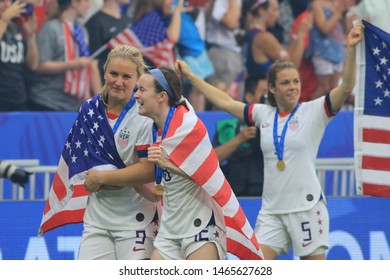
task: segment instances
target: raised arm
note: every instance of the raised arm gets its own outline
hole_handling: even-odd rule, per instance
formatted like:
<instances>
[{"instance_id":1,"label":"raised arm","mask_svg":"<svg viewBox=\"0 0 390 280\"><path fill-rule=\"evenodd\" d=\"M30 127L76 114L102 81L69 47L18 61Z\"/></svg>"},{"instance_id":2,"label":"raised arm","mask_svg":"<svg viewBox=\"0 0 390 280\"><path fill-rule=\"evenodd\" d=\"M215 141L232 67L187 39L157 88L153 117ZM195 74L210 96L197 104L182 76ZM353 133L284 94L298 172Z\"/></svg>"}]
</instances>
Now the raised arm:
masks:
<instances>
[{"instance_id":1,"label":"raised arm","mask_svg":"<svg viewBox=\"0 0 390 280\"><path fill-rule=\"evenodd\" d=\"M197 76L193 73L185 62L181 60L176 60L176 70L180 73L195 87L214 105L219 108L233 115L242 120L243 121L245 104L243 102L237 101L232 98L227 94L219 89L206 82L202 79Z\"/></svg>"},{"instance_id":2,"label":"raised arm","mask_svg":"<svg viewBox=\"0 0 390 280\"><path fill-rule=\"evenodd\" d=\"M363 38L364 31L364 27L360 22L356 26L351 29L348 35L347 40L346 54L347 54L345 63L343 71L342 80L341 84L330 92L330 98L332 106L333 111L338 111L351 93L355 85L356 73L356 46Z\"/></svg>"},{"instance_id":3,"label":"raised arm","mask_svg":"<svg viewBox=\"0 0 390 280\"><path fill-rule=\"evenodd\" d=\"M183 9L183 6L184 0L179 0L176 7L174 8L171 21L169 25L167 27L167 35L170 40L176 43L179 39L180 35L181 23L181 13Z\"/></svg>"},{"instance_id":4,"label":"raised arm","mask_svg":"<svg viewBox=\"0 0 390 280\"><path fill-rule=\"evenodd\" d=\"M226 12L222 18L220 22L222 25L228 29L233 30L238 28L239 26L239 22L241 14L241 8L238 3L237 0L226 0L229 1L228 8Z\"/></svg>"},{"instance_id":5,"label":"raised arm","mask_svg":"<svg viewBox=\"0 0 390 280\"><path fill-rule=\"evenodd\" d=\"M314 1L312 5L312 8L314 16L315 23L322 34L326 35L333 31L336 25L340 23L342 18L342 13L344 9L339 2L340 1L335 1L334 3L335 7L332 11L332 15L328 20L326 17L325 13L323 9L322 1Z\"/></svg>"}]
</instances>

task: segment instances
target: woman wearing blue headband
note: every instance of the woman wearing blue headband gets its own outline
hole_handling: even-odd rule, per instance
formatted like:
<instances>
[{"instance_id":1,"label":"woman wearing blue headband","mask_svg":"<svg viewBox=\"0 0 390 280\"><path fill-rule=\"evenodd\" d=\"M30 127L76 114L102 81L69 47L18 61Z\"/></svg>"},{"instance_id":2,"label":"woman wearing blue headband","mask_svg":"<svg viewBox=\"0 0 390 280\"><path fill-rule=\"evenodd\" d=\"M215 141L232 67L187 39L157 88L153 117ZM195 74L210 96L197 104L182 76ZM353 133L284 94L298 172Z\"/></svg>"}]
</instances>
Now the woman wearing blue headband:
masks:
<instances>
[{"instance_id":1,"label":"woman wearing blue headband","mask_svg":"<svg viewBox=\"0 0 390 280\"><path fill-rule=\"evenodd\" d=\"M248 259L260 258L260 252L256 249L257 243L249 223L245 223L245 216L236 198L219 167L216 155L212 148L206 128L196 115L193 108L182 96L182 85L179 77L173 69L166 67L162 67L145 73L140 77L135 97L139 105L139 114L154 119L153 138L154 145L148 149L148 160L156 164L155 171L155 193L163 196L164 203L159 231L154 242L155 250L152 255L151 259L166 259L170 260L183 259L212 259L217 260L226 258L228 250L241 258ZM240 237L235 242L229 242L229 228L235 223L237 217L230 215L231 223L225 224L226 219L224 208L235 209L235 213L241 220L242 230L252 237L256 246L248 241L248 248L242 245ZM231 249L228 244L234 244Z\"/></svg>"}]
</instances>

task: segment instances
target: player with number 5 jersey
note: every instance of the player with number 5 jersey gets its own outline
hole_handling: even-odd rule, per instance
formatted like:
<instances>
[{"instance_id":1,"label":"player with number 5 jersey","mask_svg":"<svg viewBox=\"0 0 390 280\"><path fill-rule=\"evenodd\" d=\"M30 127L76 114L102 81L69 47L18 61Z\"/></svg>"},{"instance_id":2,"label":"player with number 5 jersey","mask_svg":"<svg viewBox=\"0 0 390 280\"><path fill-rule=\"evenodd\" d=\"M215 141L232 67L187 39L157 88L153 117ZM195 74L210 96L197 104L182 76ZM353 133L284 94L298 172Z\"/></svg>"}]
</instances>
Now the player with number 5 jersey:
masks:
<instances>
[{"instance_id":1,"label":"player with number 5 jersey","mask_svg":"<svg viewBox=\"0 0 390 280\"><path fill-rule=\"evenodd\" d=\"M264 255L265 259L275 259L280 254L287 254L292 245L294 254L302 259L325 259L325 252L329 245L329 220L325 199L318 179L316 175L315 164L317 153L326 126L341 107L352 91L355 85L356 53L356 45L363 39L363 24L358 24L349 31L346 49L347 58L341 84L330 91L327 95L310 102L299 104L298 102L301 92L301 83L298 70L293 63L285 61L277 61L268 69L267 78L269 92L268 97L270 105L258 104L246 104L234 100L223 92L205 82L191 72L187 64L181 60L177 61L177 67L186 78L205 95L208 100L214 105L245 121L249 125L255 125L259 127L261 132L261 147L264 157L264 183L261 209L256 222L255 233Z\"/></svg>"}]
</instances>

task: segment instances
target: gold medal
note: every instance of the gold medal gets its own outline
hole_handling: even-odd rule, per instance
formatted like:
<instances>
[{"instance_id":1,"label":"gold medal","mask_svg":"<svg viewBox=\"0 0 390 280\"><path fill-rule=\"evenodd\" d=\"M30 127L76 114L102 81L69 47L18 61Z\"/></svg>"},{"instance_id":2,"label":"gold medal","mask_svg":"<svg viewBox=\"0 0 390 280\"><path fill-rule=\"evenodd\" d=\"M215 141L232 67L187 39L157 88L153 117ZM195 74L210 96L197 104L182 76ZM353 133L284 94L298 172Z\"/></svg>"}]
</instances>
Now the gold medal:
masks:
<instances>
[{"instance_id":1,"label":"gold medal","mask_svg":"<svg viewBox=\"0 0 390 280\"><path fill-rule=\"evenodd\" d=\"M164 192L164 188L163 185L159 184L156 184L155 187L155 194L161 196L162 196Z\"/></svg>"},{"instance_id":2,"label":"gold medal","mask_svg":"<svg viewBox=\"0 0 390 280\"><path fill-rule=\"evenodd\" d=\"M277 164L276 165L276 166L279 171L283 171L285 168L285 162L282 160L278 160Z\"/></svg>"}]
</instances>

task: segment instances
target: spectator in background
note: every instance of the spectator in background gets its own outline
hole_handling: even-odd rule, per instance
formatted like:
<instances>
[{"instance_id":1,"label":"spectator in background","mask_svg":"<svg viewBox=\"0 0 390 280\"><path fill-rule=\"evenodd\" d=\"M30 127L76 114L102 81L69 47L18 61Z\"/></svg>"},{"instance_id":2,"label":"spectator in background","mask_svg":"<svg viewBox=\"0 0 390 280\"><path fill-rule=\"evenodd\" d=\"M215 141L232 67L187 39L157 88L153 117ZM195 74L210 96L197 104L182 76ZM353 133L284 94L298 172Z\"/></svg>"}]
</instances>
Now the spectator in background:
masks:
<instances>
[{"instance_id":1,"label":"spectator in background","mask_svg":"<svg viewBox=\"0 0 390 280\"><path fill-rule=\"evenodd\" d=\"M54 17L58 12L58 0L29 0L31 1L26 1L33 3L33 14L37 21L36 30L38 32L46 21Z\"/></svg>"},{"instance_id":2,"label":"spectator in background","mask_svg":"<svg viewBox=\"0 0 390 280\"><path fill-rule=\"evenodd\" d=\"M217 78L213 75L206 81L215 87L226 93L230 95L230 90L227 84L223 81ZM219 110L209 102L206 99L206 110L208 111L210 111Z\"/></svg>"},{"instance_id":3,"label":"spectator in background","mask_svg":"<svg viewBox=\"0 0 390 280\"><path fill-rule=\"evenodd\" d=\"M181 17L180 15L183 9L184 0L179 0L178 5L173 8L173 0L138 0L134 5L132 20L133 21L132 28L142 33L143 38L141 40L144 46L148 47L167 40L174 44L178 41L180 35L181 21ZM159 66L169 66L170 62L158 63L155 61L161 57L148 57L148 54L144 54L144 58L148 66L152 68ZM171 50L165 50L165 52L170 52L173 57L173 46ZM171 66L175 63L172 60Z\"/></svg>"},{"instance_id":4,"label":"spectator in background","mask_svg":"<svg viewBox=\"0 0 390 280\"><path fill-rule=\"evenodd\" d=\"M194 11L191 13L194 20L196 26L198 30L199 34L203 41L206 41L206 30L207 22L210 16L210 11L212 7L212 5L214 1L212 0L189 0L188 2L193 6L195 7Z\"/></svg>"},{"instance_id":5,"label":"spectator in background","mask_svg":"<svg viewBox=\"0 0 390 280\"><path fill-rule=\"evenodd\" d=\"M58 0L59 8L59 15L50 20L46 21L38 34L38 47L40 55L40 60L39 65L33 79L30 95L30 110L37 111L73 111L78 110L83 101L88 99L93 95L99 92L101 88L101 82L97 66L97 62L89 57L89 49L87 43L87 31L81 26L75 23L78 17L84 16L89 7L88 0Z\"/></svg>"},{"instance_id":6,"label":"spectator in background","mask_svg":"<svg viewBox=\"0 0 390 280\"><path fill-rule=\"evenodd\" d=\"M103 7L88 20L85 25L89 35L89 44L91 55L102 47L105 47L105 50L100 53L96 58L98 61L98 66L102 83L104 82L104 72L103 67L110 49L104 46L106 43L120 32L124 30L130 23L130 18L125 15L121 13L121 5L129 3L129 0L104 0Z\"/></svg>"},{"instance_id":7,"label":"spectator in background","mask_svg":"<svg viewBox=\"0 0 390 280\"><path fill-rule=\"evenodd\" d=\"M290 36L290 31L292 27L294 22L299 15L307 9L310 0L279 0L279 13L280 15L277 23L281 26L282 30L283 41L281 42L285 47L289 47L291 37Z\"/></svg>"},{"instance_id":8,"label":"spectator in background","mask_svg":"<svg viewBox=\"0 0 390 280\"><path fill-rule=\"evenodd\" d=\"M50 19L54 17L58 12L58 4L57 0L34 0L33 14L37 21L36 32L37 34L45 22ZM28 96L30 96L31 89L34 77L34 70L27 68L26 69L26 84ZM37 59L39 64L39 56Z\"/></svg>"},{"instance_id":9,"label":"spectator in background","mask_svg":"<svg viewBox=\"0 0 390 280\"><path fill-rule=\"evenodd\" d=\"M179 57L187 63L193 72L203 79L206 79L214 73L214 68L207 52L205 42L201 37L194 20L190 12L198 8L193 6L186 6L184 11L181 14L181 19L180 34L177 42L176 43L176 47ZM195 88L190 85L191 84L187 82L183 84L183 95L189 100L195 111L204 111L206 107L205 97ZM180 2L178 0L174 0L174 7ZM188 5L192 5L190 1Z\"/></svg>"},{"instance_id":10,"label":"spectator in background","mask_svg":"<svg viewBox=\"0 0 390 280\"><path fill-rule=\"evenodd\" d=\"M206 41L208 45L208 53L215 70L215 77L225 82L229 87L236 77L244 68L242 61L242 49L236 40L236 36L239 30L240 24L241 9L242 5L242 0L215 0L211 12L211 17L208 22L207 25ZM243 91L242 82L240 85L238 99L242 101Z\"/></svg>"},{"instance_id":11,"label":"spectator in background","mask_svg":"<svg viewBox=\"0 0 390 280\"><path fill-rule=\"evenodd\" d=\"M263 178L264 170L263 155L259 145L260 141L260 129L254 126L248 126L238 119L229 119L216 122L216 131L213 141L214 148L223 171L235 194L240 197L247 196L261 196L263 189ZM253 104L266 102L268 91L268 86L265 76L249 76L245 82L245 89L244 102Z\"/></svg>"},{"instance_id":12,"label":"spectator in background","mask_svg":"<svg viewBox=\"0 0 390 280\"><path fill-rule=\"evenodd\" d=\"M246 40L246 68L249 75L265 75L271 64L278 59L282 59L294 62L294 64L299 65L303 56L304 50L304 38L306 34L312 26L311 22L307 21L302 21L297 30L292 41L287 49L283 47L283 46L271 32L266 29L275 25L279 17L278 0L256 0L258 1L253 1L248 12Z\"/></svg>"},{"instance_id":13,"label":"spectator in background","mask_svg":"<svg viewBox=\"0 0 390 280\"><path fill-rule=\"evenodd\" d=\"M301 83L302 85L301 89L301 93L299 102L304 102L309 101L313 99L313 95L316 90L317 86L317 78L315 74L314 67L311 59L309 59L304 54L299 65L298 70L300 74ZM292 40L294 40L297 32L298 28L302 21L307 21L312 22L312 13L307 10L299 15L295 20L291 28L290 33ZM304 38L304 49L305 53L308 49L310 40L310 32L307 32Z\"/></svg>"},{"instance_id":14,"label":"spectator in background","mask_svg":"<svg viewBox=\"0 0 390 280\"><path fill-rule=\"evenodd\" d=\"M88 20L99 11L101 10L104 4L104 0L90 0L90 5L88 10L85 16L78 19L78 23L82 25L85 25ZM130 0L128 0L126 4L123 4L123 6L128 4L129 1L132 1Z\"/></svg>"},{"instance_id":15,"label":"spectator in background","mask_svg":"<svg viewBox=\"0 0 390 280\"><path fill-rule=\"evenodd\" d=\"M310 37L309 48L306 53L308 57L311 57L314 67L317 79L317 88L313 95L313 99L326 95L330 90L338 85L341 75L345 58L345 52L344 48L345 38L342 21L343 18L344 6L341 0L314 0L311 5L313 16L314 25L310 33Z\"/></svg>"},{"instance_id":16,"label":"spectator in background","mask_svg":"<svg viewBox=\"0 0 390 280\"><path fill-rule=\"evenodd\" d=\"M389 16L390 6L390 0L361 0L355 5L351 6L348 10L346 15L347 19L347 27L352 27L352 21L357 18L361 18L369 22L387 32L390 33L390 20Z\"/></svg>"},{"instance_id":17,"label":"spectator in background","mask_svg":"<svg viewBox=\"0 0 390 280\"><path fill-rule=\"evenodd\" d=\"M27 109L27 98L26 79L27 73L25 70L25 65L32 70L36 69L38 65L39 55L36 42L36 21L34 16L23 16L23 13L26 12L26 3L17 1L12 3L10 0L0 0L0 111L22 111ZM16 23L14 19L20 19L21 27Z\"/></svg>"}]
</instances>

